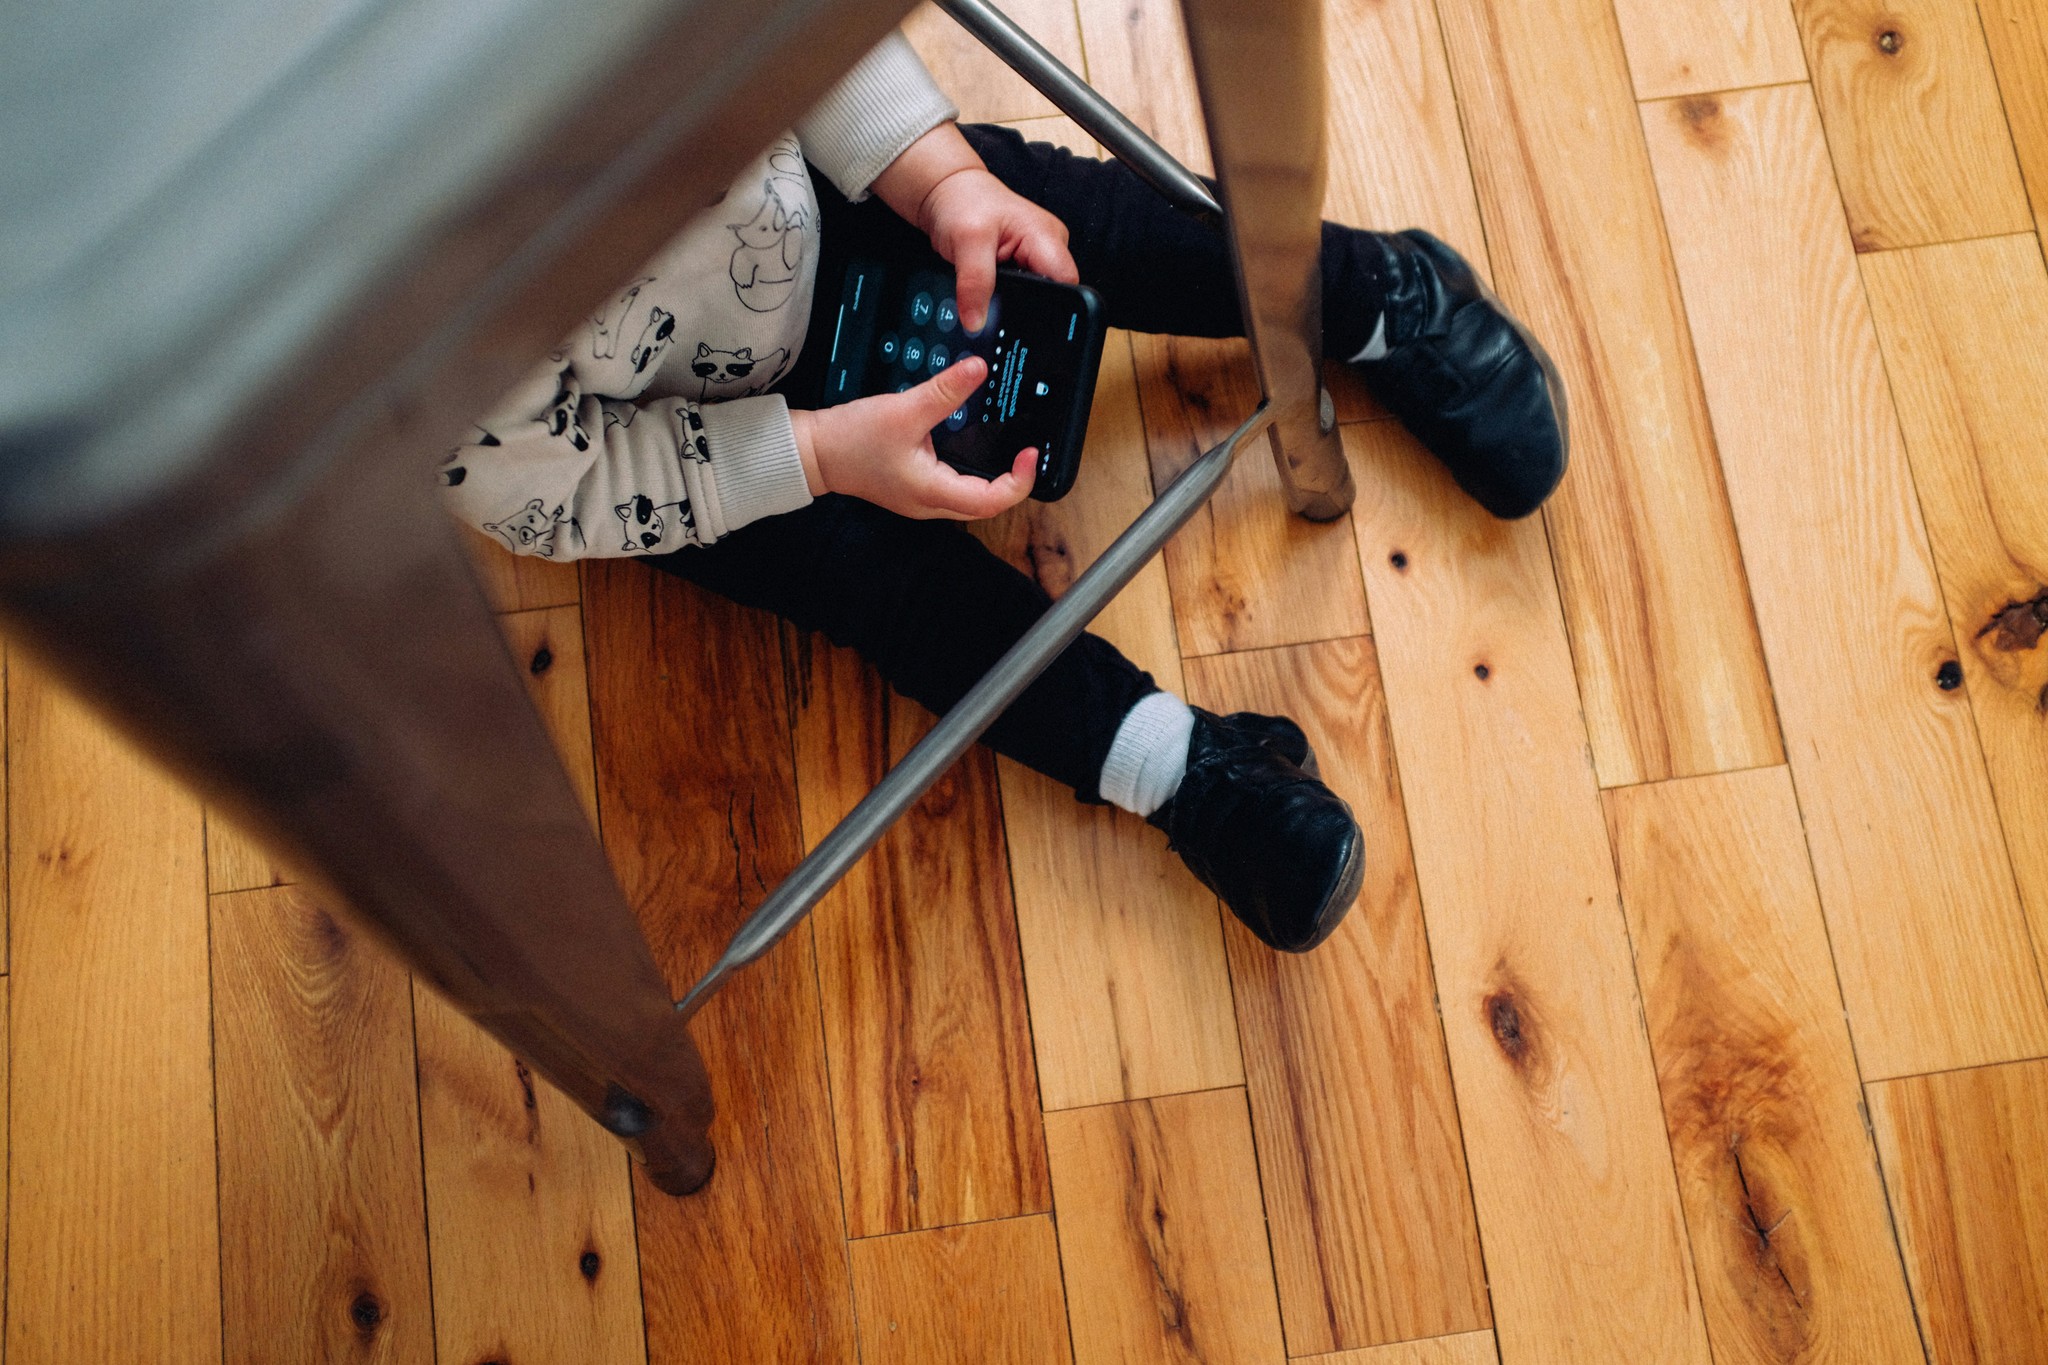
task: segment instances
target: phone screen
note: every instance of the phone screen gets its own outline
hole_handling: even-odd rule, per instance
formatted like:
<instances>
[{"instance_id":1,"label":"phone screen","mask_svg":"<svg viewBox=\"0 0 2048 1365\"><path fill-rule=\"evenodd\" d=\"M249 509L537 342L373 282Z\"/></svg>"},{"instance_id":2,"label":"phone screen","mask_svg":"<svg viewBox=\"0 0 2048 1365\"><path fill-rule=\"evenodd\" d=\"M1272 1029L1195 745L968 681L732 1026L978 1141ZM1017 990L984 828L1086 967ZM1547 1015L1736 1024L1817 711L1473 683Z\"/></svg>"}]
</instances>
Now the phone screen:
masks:
<instances>
[{"instance_id":1,"label":"phone screen","mask_svg":"<svg viewBox=\"0 0 2048 1365\"><path fill-rule=\"evenodd\" d=\"M1001 270L985 324L970 334L960 320L951 272L856 259L845 269L826 368L824 403L832 404L871 394L903 391L934 376L966 354L980 354L989 364L988 376L977 392L933 431L934 449L949 465L990 479L1006 473L1019 450L1035 446L1040 452L1037 496L1058 497L1072 483L1099 363L1102 327L1100 299L1091 291L1008 270Z\"/></svg>"}]
</instances>

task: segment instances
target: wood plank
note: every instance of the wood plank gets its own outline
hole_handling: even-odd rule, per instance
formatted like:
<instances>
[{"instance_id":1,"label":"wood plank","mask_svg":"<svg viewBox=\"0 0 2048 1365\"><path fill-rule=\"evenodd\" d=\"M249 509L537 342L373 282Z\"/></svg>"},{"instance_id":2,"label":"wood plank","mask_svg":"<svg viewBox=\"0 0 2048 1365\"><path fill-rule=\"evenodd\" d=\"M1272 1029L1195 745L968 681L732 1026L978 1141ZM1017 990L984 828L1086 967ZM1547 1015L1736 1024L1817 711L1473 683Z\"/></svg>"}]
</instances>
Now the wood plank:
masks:
<instances>
[{"instance_id":1,"label":"wood plank","mask_svg":"<svg viewBox=\"0 0 2048 1365\"><path fill-rule=\"evenodd\" d=\"M2037 954L2048 942L2048 733L2048 497L2042 490L2041 432L2047 430L2048 280L2037 239L2029 235L1863 257L1863 275L1897 403L1922 514L1925 519L1978 734Z\"/></svg>"},{"instance_id":2,"label":"wood plank","mask_svg":"<svg viewBox=\"0 0 2048 1365\"><path fill-rule=\"evenodd\" d=\"M7 1358L16 1365L94 1361L203 1361L221 1357L221 1301L203 831L200 804L15 652L10 660L7 728L12 952Z\"/></svg>"},{"instance_id":3,"label":"wood plank","mask_svg":"<svg viewBox=\"0 0 2048 1365\"><path fill-rule=\"evenodd\" d=\"M1278 1361L1283 1354L1282 1334L1260 1209L1258 1175L1244 1093L1233 1088L1049 1114L1047 1132L1075 1358L1082 1365L1094 1362Z\"/></svg>"},{"instance_id":4,"label":"wood plank","mask_svg":"<svg viewBox=\"0 0 2048 1365\"><path fill-rule=\"evenodd\" d=\"M999 122L1057 114L1056 107L943 12L930 4L922 4L905 19L902 28L941 88L961 110L961 120L969 122ZM1068 68L1085 76L1080 27L1072 0L1005 0L1000 8Z\"/></svg>"},{"instance_id":5,"label":"wood plank","mask_svg":"<svg viewBox=\"0 0 2048 1365\"><path fill-rule=\"evenodd\" d=\"M861 1357L865 1365L922 1365L943 1359L989 1365L1060 1365L1071 1357L1057 1242L1051 1219L1041 1215L856 1241L851 1244L852 1272L861 1325Z\"/></svg>"},{"instance_id":6,"label":"wood plank","mask_svg":"<svg viewBox=\"0 0 2048 1365\"><path fill-rule=\"evenodd\" d=\"M2048 11L2032 0L1979 0L1980 16L2021 171L2032 202L2037 232L2048 232Z\"/></svg>"},{"instance_id":7,"label":"wood plank","mask_svg":"<svg viewBox=\"0 0 2048 1365\"><path fill-rule=\"evenodd\" d=\"M295 883L301 879L289 870L252 835L243 830L228 816L210 806L205 813L206 862L209 893L216 894L276 887Z\"/></svg>"},{"instance_id":8,"label":"wood plank","mask_svg":"<svg viewBox=\"0 0 2048 1365\"><path fill-rule=\"evenodd\" d=\"M224 1359L234 1365L281 1361L432 1363L434 1346L410 992L406 974L354 926L339 919L309 891L281 888L214 897L211 903Z\"/></svg>"},{"instance_id":9,"label":"wood plank","mask_svg":"<svg viewBox=\"0 0 2048 1365\"><path fill-rule=\"evenodd\" d=\"M1616 0L1615 7L1637 98L1646 100L1806 80L1808 71L1791 7L1775 0L1708 0L1680 6L1661 0Z\"/></svg>"},{"instance_id":10,"label":"wood plank","mask_svg":"<svg viewBox=\"0 0 2048 1365\"><path fill-rule=\"evenodd\" d=\"M580 595L576 563L512 554L495 538L465 527L460 533L469 551L480 585L494 611L506 612L576 604Z\"/></svg>"},{"instance_id":11,"label":"wood plank","mask_svg":"<svg viewBox=\"0 0 2048 1365\"><path fill-rule=\"evenodd\" d=\"M1883 1162L1902 1249L1915 1292L1929 1353L1935 1365L2019 1365L2036 1360L2048 1333L2048 1062L2037 1061L1877 1083L1868 1087L1871 1118Z\"/></svg>"},{"instance_id":12,"label":"wood plank","mask_svg":"<svg viewBox=\"0 0 2048 1365\"><path fill-rule=\"evenodd\" d=\"M1386 697L1502 1354L1509 1361L1706 1363L1707 1347L1659 1105L1563 625L1540 523L1497 523L1462 497L1439 467L1393 422L1346 427L1347 448L1362 468L1377 467L1378 496L1356 510Z\"/></svg>"},{"instance_id":13,"label":"wood plank","mask_svg":"<svg viewBox=\"0 0 2048 1365\"><path fill-rule=\"evenodd\" d=\"M1458 1118L1451 1085L1373 642L1359 639L1190 662L1190 698L1219 713L1239 709L1291 715L1303 724L1317 750L1324 779L1353 805L1366 840L1366 883L1359 902L1333 937L1310 955L1274 954L1233 919L1227 935L1265 1198L1290 1353L1318 1353L1485 1328L1490 1318Z\"/></svg>"},{"instance_id":14,"label":"wood plank","mask_svg":"<svg viewBox=\"0 0 2048 1365\"><path fill-rule=\"evenodd\" d=\"M1793 0L1855 250L1870 251L2024 231L2030 226L2027 200L1976 6L1944 0Z\"/></svg>"},{"instance_id":15,"label":"wood plank","mask_svg":"<svg viewBox=\"0 0 2048 1365\"><path fill-rule=\"evenodd\" d=\"M1217 903L1153 830L1126 813L1077 803L1068 789L1007 759L999 767L1016 911L1029 992L1042 1107L1048 1110L1238 1084L1243 1075ZM1114 333L1106 350L1087 438L1087 485L1059 504L1030 503L975 530L999 553L1057 597L1136 516L1152 496L1126 333ZM1183 678L1163 560L1154 559L1097 619L1093 627L1170 690L1182 691Z\"/></svg>"},{"instance_id":16,"label":"wood plank","mask_svg":"<svg viewBox=\"0 0 2048 1365\"><path fill-rule=\"evenodd\" d=\"M1865 1078L1891 1076L2048 1052L2048 1019L1966 696L1940 687L1941 665L1956 658L1878 348L1843 222L1813 96L1800 86L1645 106L1644 118L1699 352L1833 947Z\"/></svg>"},{"instance_id":17,"label":"wood plank","mask_svg":"<svg viewBox=\"0 0 2048 1365\"><path fill-rule=\"evenodd\" d=\"M646 1352L628 1160L617 1142L446 1002L415 982L421 1128L430 1203L438 1339L443 1359L574 1361L591 1358L641 1360ZM499 618L510 652L588 814L597 818L589 701L579 608L571 605L505 613Z\"/></svg>"},{"instance_id":18,"label":"wood plank","mask_svg":"<svg viewBox=\"0 0 2048 1365\"><path fill-rule=\"evenodd\" d=\"M1011 903L993 754L978 747L953 766L819 905L812 919L848 1236L862 1237L1042 1212L1051 1204L1016 922ZM897 696L854 653L785 627L794 678L796 773L806 847L813 847L933 725L928 712Z\"/></svg>"},{"instance_id":19,"label":"wood plank","mask_svg":"<svg viewBox=\"0 0 2048 1365\"><path fill-rule=\"evenodd\" d=\"M1497 1365L1499 1358L1493 1332L1477 1331L1458 1335L1411 1341L1311 1357L1296 1357L1297 1365Z\"/></svg>"},{"instance_id":20,"label":"wood plank","mask_svg":"<svg viewBox=\"0 0 2048 1365\"><path fill-rule=\"evenodd\" d=\"M1268 448L1262 440L1245 451L1212 499L1167 546L1166 555L1182 652L1189 656L1355 635L1368 630L1345 519L1317 526L1287 512ZM1210 169L1178 7L1165 0L1136 0L1131 5L1082 5L1081 20L1094 86L1172 153L1200 172ZM1137 335L1133 337L1155 486L1162 487L1257 407L1258 390L1244 342Z\"/></svg>"},{"instance_id":21,"label":"wood plank","mask_svg":"<svg viewBox=\"0 0 2048 1365\"><path fill-rule=\"evenodd\" d=\"M441 1360L566 1365L591 1360L631 1362L646 1359L628 1158L616 1140L422 983L413 983L419 1075L418 1090L432 1267L435 1335Z\"/></svg>"},{"instance_id":22,"label":"wood plank","mask_svg":"<svg viewBox=\"0 0 2048 1365\"><path fill-rule=\"evenodd\" d=\"M6 755L5 730L5 714L10 649L4 638L0 638L0 830L8 827L9 766ZM7 970L11 940L9 903L11 896L10 855L4 840L0 840L0 975ZM5 1242L5 1180L0 1178L0 1264L4 1264ZM5 1114L0 1111L0 1157L4 1157ZM0 1365L4 1365L5 1332L0 1328Z\"/></svg>"},{"instance_id":23,"label":"wood plank","mask_svg":"<svg viewBox=\"0 0 2048 1365\"><path fill-rule=\"evenodd\" d=\"M1122 4L1104 0L1076 0L1089 83L1178 160L1201 175L1212 172L1184 27L1175 0L1129 0Z\"/></svg>"},{"instance_id":24,"label":"wood plank","mask_svg":"<svg viewBox=\"0 0 2048 1365\"><path fill-rule=\"evenodd\" d=\"M499 620L511 652L527 673L530 691L547 722L588 810L595 814L595 796L590 771L586 692L584 684L580 621L571 576L568 606L502 610ZM295 884L303 878L221 811L209 808L206 814L208 888L214 894ZM549 673L557 661L571 664L570 669ZM499 551L495 557L508 561L527 562Z\"/></svg>"},{"instance_id":25,"label":"wood plank","mask_svg":"<svg viewBox=\"0 0 2048 1365\"><path fill-rule=\"evenodd\" d=\"M777 624L637 564L600 560L586 565L583 596L601 812L607 850L665 971L679 992L715 959L735 927L797 860L801 842ZM684 1200L665 1196L635 1175L650 1361L852 1361L856 1347L811 933L806 927L733 979L693 1021L719 1110L711 1132L719 1153L717 1173L703 1192Z\"/></svg>"},{"instance_id":26,"label":"wood plank","mask_svg":"<svg viewBox=\"0 0 2048 1365\"><path fill-rule=\"evenodd\" d=\"M12 1170L8 1164L10 1124L8 1074L12 1049L10 1044L11 980L0 975L0 1170ZM9 1193L6 1181L0 1181L0 1264L7 1264L9 1237ZM4 1365L7 1347L6 1333L0 1330L0 1365ZM5 762L0 762L0 771L5 769Z\"/></svg>"},{"instance_id":27,"label":"wood plank","mask_svg":"<svg viewBox=\"0 0 2048 1365\"><path fill-rule=\"evenodd\" d=\"M1189 657L1350 636L1369 631L1347 514L1321 525L1289 513L1267 442L1258 439L1244 449L1212 497L1167 544L1165 555L1183 655ZM1154 481L1162 489L1258 407L1259 393L1247 342L1132 334Z\"/></svg>"},{"instance_id":28,"label":"wood plank","mask_svg":"<svg viewBox=\"0 0 2048 1365\"><path fill-rule=\"evenodd\" d=\"M573 605L509 613L499 616L499 624L509 650L526 683L528 693L593 824L597 823L597 801L592 751L590 695L580 607Z\"/></svg>"},{"instance_id":29,"label":"wood plank","mask_svg":"<svg viewBox=\"0 0 2048 1365\"><path fill-rule=\"evenodd\" d=\"M1425 227L1464 254L1484 278L1492 277L1437 11L1432 0L1333 0L1325 8L1328 92L1326 217L1338 222L1384 230ZM1336 400L1339 421L1369 420L1387 416L1348 365L1326 362L1323 381Z\"/></svg>"},{"instance_id":30,"label":"wood plank","mask_svg":"<svg viewBox=\"0 0 2048 1365\"><path fill-rule=\"evenodd\" d=\"M1441 9L1500 294L1545 343L1559 366L1570 399L1571 469L1545 514L1596 768L1603 787L1775 763L1781 756L1769 688L1744 587L1744 574L1615 19L1607 0L1537 0L1517 5L1445 0Z\"/></svg>"},{"instance_id":31,"label":"wood plank","mask_svg":"<svg viewBox=\"0 0 2048 1365\"><path fill-rule=\"evenodd\" d=\"M1912 1307L1892 1242L1884 1193L1860 1109L1860 1087L1788 769L1777 767L1607 792L1607 810L1700 1287L1717 1364L1846 1360L1903 1365L1922 1359Z\"/></svg>"}]
</instances>

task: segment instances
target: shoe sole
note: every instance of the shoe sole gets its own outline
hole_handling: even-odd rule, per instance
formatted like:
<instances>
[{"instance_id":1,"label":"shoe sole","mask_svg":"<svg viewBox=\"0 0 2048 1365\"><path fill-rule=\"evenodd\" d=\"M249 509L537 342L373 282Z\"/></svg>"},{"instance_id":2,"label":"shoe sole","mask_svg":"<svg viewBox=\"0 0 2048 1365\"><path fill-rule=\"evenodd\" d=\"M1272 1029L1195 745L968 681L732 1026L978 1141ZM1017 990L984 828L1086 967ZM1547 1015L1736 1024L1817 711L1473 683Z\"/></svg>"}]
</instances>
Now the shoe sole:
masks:
<instances>
[{"instance_id":1,"label":"shoe sole","mask_svg":"<svg viewBox=\"0 0 2048 1365\"><path fill-rule=\"evenodd\" d=\"M1361 831L1352 841L1337 882L1316 917L1317 928L1312 938L1301 946L1285 949L1296 954L1310 952L1328 939L1341 924L1360 894L1365 869L1364 844Z\"/></svg>"}]
</instances>

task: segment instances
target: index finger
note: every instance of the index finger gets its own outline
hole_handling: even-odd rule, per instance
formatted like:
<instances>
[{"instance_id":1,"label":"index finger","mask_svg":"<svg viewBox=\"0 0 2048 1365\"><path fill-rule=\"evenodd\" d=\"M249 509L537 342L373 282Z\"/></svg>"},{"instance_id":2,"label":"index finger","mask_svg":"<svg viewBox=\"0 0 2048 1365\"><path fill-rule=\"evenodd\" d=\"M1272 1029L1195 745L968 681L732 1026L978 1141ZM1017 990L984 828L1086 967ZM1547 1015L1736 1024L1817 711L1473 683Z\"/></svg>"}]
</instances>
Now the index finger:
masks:
<instances>
[{"instance_id":1,"label":"index finger","mask_svg":"<svg viewBox=\"0 0 2048 1365\"><path fill-rule=\"evenodd\" d=\"M997 242L993 233L974 235L961 242L952 263L956 272L955 288L957 313L964 330L971 335L980 331L986 323L989 304L993 294L997 264Z\"/></svg>"}]
</instances>

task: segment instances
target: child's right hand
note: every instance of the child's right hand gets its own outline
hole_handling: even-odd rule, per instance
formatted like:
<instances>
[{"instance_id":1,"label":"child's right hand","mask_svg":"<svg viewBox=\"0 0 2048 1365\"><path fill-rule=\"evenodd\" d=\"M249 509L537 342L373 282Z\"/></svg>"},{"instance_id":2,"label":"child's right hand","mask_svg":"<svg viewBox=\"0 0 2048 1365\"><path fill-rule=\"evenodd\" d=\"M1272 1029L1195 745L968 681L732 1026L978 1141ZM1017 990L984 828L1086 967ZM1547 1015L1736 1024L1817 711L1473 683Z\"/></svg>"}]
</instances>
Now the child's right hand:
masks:
<instances>
[{"instance_id":1,"label":"child's right hand","mask_svg":"<svg viewBox=\"0 0 2048 1365\"><path fill-rule=\"evenodd\" d=\"M972 397L986 376L987 362L970 354L931 379L903 393L872 396L825 409L791 412L791 419L813 496L832 491L858 497L911 518L968 520L991 517L1022 501L1032 490L1038 453L1034 447L1019 452L1009 471L992 481L961 472L937 460L930 437L931 430Z\"/></svg>"}]
</instances>

